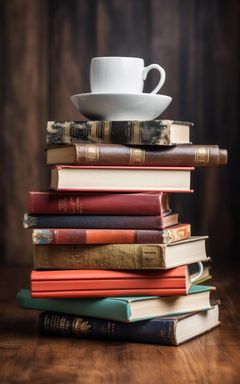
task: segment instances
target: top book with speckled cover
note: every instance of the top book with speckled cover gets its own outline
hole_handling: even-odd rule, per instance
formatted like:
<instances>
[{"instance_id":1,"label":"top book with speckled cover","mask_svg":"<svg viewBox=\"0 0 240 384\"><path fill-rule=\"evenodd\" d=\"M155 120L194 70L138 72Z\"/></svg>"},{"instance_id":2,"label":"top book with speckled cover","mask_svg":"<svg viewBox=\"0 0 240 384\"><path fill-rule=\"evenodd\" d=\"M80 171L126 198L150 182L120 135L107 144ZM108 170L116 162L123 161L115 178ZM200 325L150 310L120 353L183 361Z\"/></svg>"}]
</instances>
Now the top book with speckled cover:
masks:
<instances>
[{"instance_id":1,"label":"top book with speckled cover","mask_svg":"<svg viewBox=\"0 0 240 384\"><path fill-rule=\"evenodd\" d=\"M48 145L62 144L83 143L121 144L132 145L150 145L165 146L190 143L190 129L193 123L180 121L168 120L152 120L150 121L48 121L47 128L47 135L46 139Z\"/></svg>"}]
</instances>

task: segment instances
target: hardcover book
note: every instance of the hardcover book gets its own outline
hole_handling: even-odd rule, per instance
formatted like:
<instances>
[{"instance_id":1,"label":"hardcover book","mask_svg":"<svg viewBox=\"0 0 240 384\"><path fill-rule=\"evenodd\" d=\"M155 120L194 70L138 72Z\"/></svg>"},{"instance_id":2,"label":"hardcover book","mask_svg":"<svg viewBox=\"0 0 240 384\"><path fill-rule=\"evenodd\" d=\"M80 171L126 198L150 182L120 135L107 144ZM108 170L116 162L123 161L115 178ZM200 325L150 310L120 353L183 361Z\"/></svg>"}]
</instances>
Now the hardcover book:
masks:
<instances>
[{"instance_id":1,"label":"hardcover book","mask_svg":"<svg viewBox=\"0 0 240 384\"><path fill-rule=\"evenodd\" d=\"M102 166L56 166L51 169L51 189L60 190L96 191L111 192L152 192L156 191L169 192L190 192L190 177L191 171L195 168L189 167L130 167L110 166L106 167Z\"/></svg>"},{"instance_id":2,"label":"hardcover book","mask_svg":"<svg viewBox=\"0 0 240 384\"><path fill-rule=\"evenodd\" d=\"M49 269L53 270L58 269L84 269L89 270L93 269L124 270L128 270L167 269L179 266L208 260L206 253L205 245L206 237L191 237L190 239L173 243L168 245L162 244L120 244L98 245L35 245L34 260L34 265L35 269Z\"/></svg>"},{"instance_id":3,"label":"hardcover book","mask_svg":"<svg viewBox=\"0 0 240 384\"><path fill-rule=\"evenodd\" d=\"M68 314L101 318L125 322L129 322L169 315L179 314L211 308L210 294L214 287L199 285L193 285L189 290L188 295L184 296L169 296L165 297L151 296L123 297L92 298L84 299L80 298L76 299L72 298L63 299L45 298L33 298L29 289L21 289L17 295L17 301L20 308L45 311L60 312Z\"/></svg>"},{"instance_id":4,"label":"hardcover book","mask_svg":"<svg viewBox=\"0 0 240 384\"><path fill-rule=\"evenodd\" d=\"M170 145L184 143L189 143L190 128L194 124L187 122L169 120L153 120L151 121L49 121L47 125L47 144L89 143L120 144L147 145Z\"/></svg>"},{"instance_id":5,"label":"hardcover book","mask_svg":"<svg viewBox=\"0 0 240 384\"><path fill-rule=\"evenodd\" d=\"M162 271L139 271L135 272L125 271L95 270L74 270L52 271L32 271L31 276L31 293L33 297L72 298L122 296L137 296L150 295L167 296L186 295L191 285L190 277L186 266L180 267Z\"/></svg>"},{"instance_id":6,"label":"hardcover book","mask_svg":"<svg viewBox=\"0 0 240 384\"><path fill-rule=\"evenodd\" d=\"M221 149L216 145L180 145L169 147L142 147L111 144L82 144L79 143L65 146L59 146L55 148L49 148L47 151L47 165L59 164L70 165L78 165L82 166L87 165L116 166L167 166L177 166L181 167L188 166L193 166L198 167L223 165L227 163L227 150Z\"/></svg>"},{"instance_id":7,"label":"hardcover book","mask_svg":"<svg viewBox=\"0 0 240 384\"><path fill-rule=\"evenodd\" d=\"M178 213L168 213L161 216L134 216L92 215L31 215L25 214L23 224L25 228L79 228L86 229L90 228L95 229L148 229L160 230L178 223Z\"/></svg>"},{"instance_id":8,"label":"hardcover book","mask_svg":"<svg viewBox=\"0 0 240 384\"><path fill-rule=\"evenodd\" d=\"M63 214L104 215L140 215L161 215L163 212L170 211L167 193L106 193L102 192L98 193L61 192L60 192L28 192L28 212L31 214Z\"/></svg>"},{"instance_id":9,"label":"hardcover book","mask_svg":"<svg viewBox=\"0 0 240 384\"><path fill-rule=\"evenodd\" d=\"M178 345L204 333L216 327L219 323L219 317L218 304L211 309L200 312L196 312L183 315L176 315L171 317L159 318L132 323L125 323L109 320L71 316L72 315L57 314L49 312L44 312L38 315L37 324L37 330L40 335L97 339L116 341L122 341L146 343L170 345Z\"/></svg>"},{"instance_id":10,"label":"hardcover book","mask_svg":"<svg viewBox=\"0 0 240 384\"><path fill-rule=\"evenodd\" d=\"M146 243L168 244L189 238L191 234L191 228L190 224L178 224L162 230L147 230L125 229L76 229L72 228L58 229L55 228L51 229L35 229L32 233L32 240L33 244L88 244L148 244Z\"/></svg>"}]
</instances>

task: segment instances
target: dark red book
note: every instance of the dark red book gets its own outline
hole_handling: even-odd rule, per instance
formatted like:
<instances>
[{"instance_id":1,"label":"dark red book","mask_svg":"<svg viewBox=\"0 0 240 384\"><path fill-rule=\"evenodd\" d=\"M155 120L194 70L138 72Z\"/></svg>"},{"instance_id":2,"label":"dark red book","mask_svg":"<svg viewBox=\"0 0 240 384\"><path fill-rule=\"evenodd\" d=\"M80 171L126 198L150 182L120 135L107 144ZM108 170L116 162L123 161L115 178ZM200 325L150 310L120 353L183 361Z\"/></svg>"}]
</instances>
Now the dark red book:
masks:
<instances>
[{"instance_id":1,"label":"dark red book","mask_svg":"<svg viewBox=\"0 0 240 384\"><path fill-rule=\"evenodd\" d=\"M32 271L31 276L31 291L32 297L67 297L71 298L78 297L97 297L120 296L131 296L146 295L167 296L186 295L191 285L187 267L183 266L164 271L149 271L133 272L121 271L99 270L74 270L52 271Z\"/></svg>"},{"instance_id":2,"label":"dark red book","mask_svg":"<svg viewBox=\"0 0 240 384\"><path fill-rule=\"evenodd\" d=\"M168 197L168 193L96 193L62 192L28 192L28 212L31 214L66 214L99 215L103 214L108 215L140 215L158 215L169 210Z\"/></svg>"},{"instance_id":3,"label":"dark red book","mask_svg":"<svg viewBox=\"0 0 240 384\"><path fill-rule=\"evenodd\" d=\"M69 228L59 229L55 228L51 229L37 229L33 230L32 239L34 244L42 245L43 244L89 244L140 244L149 243L168 244L189 238L191 233L191 228L190 224L178 224L162 230L146 230L124 229L79 229Z\"/></svg>"}]
</instances>

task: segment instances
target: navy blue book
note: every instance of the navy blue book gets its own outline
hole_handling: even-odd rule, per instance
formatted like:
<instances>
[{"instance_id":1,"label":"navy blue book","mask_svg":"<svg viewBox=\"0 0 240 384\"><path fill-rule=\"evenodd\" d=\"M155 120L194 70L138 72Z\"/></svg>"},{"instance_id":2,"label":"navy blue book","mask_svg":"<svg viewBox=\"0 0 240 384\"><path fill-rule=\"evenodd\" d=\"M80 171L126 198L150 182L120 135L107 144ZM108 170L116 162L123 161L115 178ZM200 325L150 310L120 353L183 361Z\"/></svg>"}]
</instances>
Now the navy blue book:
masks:
<instances>
[{"instance_id":1,"label":"navy blue book","mask_svg":"<svg viewBox=\"0 0 240 384\"><path fill-rule=\"evenodd\" d=\"M169 345L178 345L186 341L206 332L215 327L219 324L219 316L218 305L215 305L212 309L180 315L168 317L161 317L153 319L130 323L93 318L54 313L52 312L43 312L38 315L37 322L37 330L40 335L84 338L93 339L99 339L115 341L122 341Z\"/></svg>"},{"instance_id":2,"label":"navy blue book","mask_svg":"<svg viewBox=\"0 0 240 384\"><path fill-rule=\"evenodd\" d=\"M178 223L178 213L169 213L165 215L151 216L127 216L119 215L121 216L113 215L76 215L43 214L31 215L25 214L23 224L25 228L76 228L88 229L86 228L101 229L153 229L157 230L174 225Z\"/></svg>"}]
</instances>

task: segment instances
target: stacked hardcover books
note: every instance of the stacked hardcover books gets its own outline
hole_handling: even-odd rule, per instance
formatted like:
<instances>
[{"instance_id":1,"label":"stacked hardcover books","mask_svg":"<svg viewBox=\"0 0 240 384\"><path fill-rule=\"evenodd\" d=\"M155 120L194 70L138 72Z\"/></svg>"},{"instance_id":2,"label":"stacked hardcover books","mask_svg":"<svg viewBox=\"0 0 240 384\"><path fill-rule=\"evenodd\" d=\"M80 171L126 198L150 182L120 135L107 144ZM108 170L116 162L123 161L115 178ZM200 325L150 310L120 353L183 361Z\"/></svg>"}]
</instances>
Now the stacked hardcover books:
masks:
<instances>
[{"instance_id":1,"label":"stacked hardcover books","mask_svg":"<svg viewBox=\"0 0 240 384\"><path fill-rule=\"evenodd\" d=\"M195 166L218 166L227 162L227 151L215 146L190 144L190 123L162 120L140 122L136 121L111 122L107 121L49 122L47 129L47 164L51 166L51 192L29 192L28 211L24 218L24 226L33 230L34 258L34 269L31 275L31 290L23 289L18 292L18 302L21 308L43 310L36 321L39 334L83 337L165 344L179 344L207 331L218 325L218 302L212 302L210 295L214 287L202 285L210 276L206 246L207 236L191 236L191 226L181 222L179 215L170 208L169 195L178 192L191 192L190 177Z\"/></svg>"}]
</instances>

